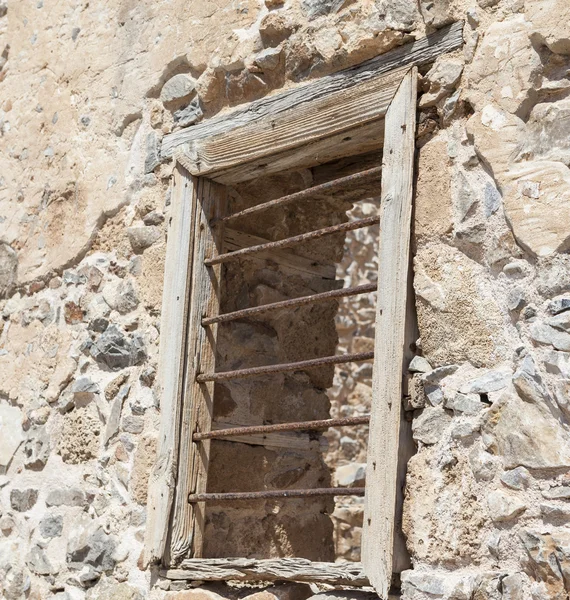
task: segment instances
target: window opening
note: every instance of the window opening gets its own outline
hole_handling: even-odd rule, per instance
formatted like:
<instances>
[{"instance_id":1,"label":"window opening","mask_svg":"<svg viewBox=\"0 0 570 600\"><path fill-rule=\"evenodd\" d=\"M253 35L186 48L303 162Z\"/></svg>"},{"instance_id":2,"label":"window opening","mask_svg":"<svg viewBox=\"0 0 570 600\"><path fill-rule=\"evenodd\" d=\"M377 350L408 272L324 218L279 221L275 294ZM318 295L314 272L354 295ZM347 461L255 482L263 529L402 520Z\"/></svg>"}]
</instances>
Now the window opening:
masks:
<instances>
[{"instance_id":1,"label":"window opening","mask_svg":"<svg viewBox=\"0 0 570 600\"><path fill-rule=\"evenodd\" d=\"M246 415L246 407L236 407L242 421L265 421L261 424L226 427L218 425L216 416L205 432L197 427L192 434L194 444L210 440L231 442L234 463L230 469L241 469L251 452L242 450L254 434L264 436L278 432L297 432L319 441L317 456L306 457L299 448L295 457L288 448L281 448L268 460L283 461L288 454L288 478L277 468L267 468L264 483L252 476L252 481L237 481L238 490L229 485L227 469L216 461L230 461L227 450L212 446L208 469L215 474L206 491L188 494L188 503L196 505L204 502L204 556L221 557L222 551L235 550L259 558L272 558L268 554L287 555L287 543L297 535L284 525L284 544L271 547L259 541L260 547L236 546L230 531L222 544L215 543L217 523L226 516L239 531L240 512L254 514L262 519L268 516L266 507L241 506L238 501L302 499L295 508L298 514L312 511L306 505L318 498L326 499L318 509L330 523L321 524L321 534L327 538L323 543L291 542L297 555L315 560L336 560L332 514L336 506L325 498L363 497L365 486L322 485L326 445L322 433L332 428L340 429L369 424L370 414L331 418L329 395L339 377L338 367L373 360L374 351L334 353L319 357L319 349L328 346L334 351L339 343L335 325L339 303L346 304L357 296L374 294L376 282L361 282L357 286L341 287L345 281L334 276L345 254L346 235L374 229L373 239L378 236L381 156L377 153L294 173L284 174L229 190L230 204L239 208L219 220L225 226L233 225L241 235L265 233L280 239L213 254L203 262L207 268L222 264L221 281L231 281L219 298L224 310L218 315L206 315L201 324L205 329L218 323L217 353L223 367L206 373L201 369L195 380L200 384L215 382L213 414L219 402L244 402L243 394L258 394L262 402L275 402L272 392L281 394L283 406L278 415L270 409ZM299 319L307 324L317 348L274 348L274 353L255 361L275 363L234 369L226 367L237 361L246 363L232 347L247 328L266 327L277 335L275 344L288 343L275 319L286 319L291 330L300 327L294 322ZM299 274L292 275L280 268L279 259L272 260L267 253L285 249L332 268L328 277L307 275L301 285ZM271 182L271 193L279 192L280 180L318 179L322 174L335 179L261 203L255 186L266 187ZM299 408L286 397L294 393L286 377L298 378L297 391L320 394L321 411L305 410L308 417L325 412L328 418L295 418ZM333 288L253 306L255 293L262 287L267 296L310 291L311 286ZM268 396L240 387L240 381L260 378L268 383ZM348 217L362 201L375 207L372 213L358 218ZM269 512L287 513L289 508L282 503L270 506ZM323 366L328 372L311 382L311 374ZM260 253L266 255L266 264L247 261ZM252 273L250 279L244 276L238 291L232 284L244 273ZM292 354L302 354L304 360L282 361ZM236 301L225 296L237 292L246 296ZM281 386L275 385L274 376L284 376ZM310 486L311 470L315 471L316 483ZM332 344L318 338L334 335ZM329 331L319 332L319 319ZM224 331L223 327L232 323L238 328ZM325 309L312 315L315 304ZM368 327L374 329L373 309ZM282 238L283 231L296 233ZM232 354L231 358L224 361L223 354ZM275 528L281 525L277 514ZM246 304L245 308L226 310ZM320 545L329 549L324 552L319 549ZM277 485L276 480L290 485ZM358 551L351 554L359 559ZM242 207L252 201L255 205Z\"/></svg>"}]
</instances>

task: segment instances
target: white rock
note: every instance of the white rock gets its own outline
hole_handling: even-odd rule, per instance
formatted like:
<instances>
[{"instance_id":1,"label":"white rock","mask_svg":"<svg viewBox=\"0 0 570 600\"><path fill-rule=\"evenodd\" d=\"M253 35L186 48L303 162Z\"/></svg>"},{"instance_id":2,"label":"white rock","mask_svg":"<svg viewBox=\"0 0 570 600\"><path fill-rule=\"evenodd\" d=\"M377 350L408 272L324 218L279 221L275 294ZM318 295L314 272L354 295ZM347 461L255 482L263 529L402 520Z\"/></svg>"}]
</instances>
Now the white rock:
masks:
<instances>
[{"instance_id":1,"label":"white rock","mask_svg":"<svg viewBox=\"0 0 570 600\"><path fill-rule=\"evenodd\" d=\"M551 488L542 492L543 497L550 499L570 499L570 486L561 486L559 487Z\"/></svg>"},{"instance_id":2,"label":"white rock","mask_svg":"<svg viewBox=\"0 0 570 600\"><path fill-rule=\"evenodd\" d=\"M366 475L366 463L352 463L338 467L335 472L337 482L339 486L344 487L357 486L364 483Z\"/></svg>"},{"instance_id":3,"label":"white rock","mask_svg":"<svg viewBox=\"0 0 570 600\"><path fill-rule=\"evenodd\" d=\"M451 422L451 417L441 408L425 408L419 416L415 417L412 424L413 439L429 445L437 443L441 439L446 428Z\"/></svg>"},{"instance_id":4,"label":"white rock","mask_svg":"<svg viewBox=\"0 0 570 600\"><path fill-rule=\"evenodd\" d=\"M186 98L190 96L195 91L196 81L193 77L187 74L178 74L169 79L164 85L161 91L160 98L163 103L167 103Z\"/></svg>"},{"instance_id":5,"label":"white rock","mask_svg":"<svg viewBox=\"0 0 570 600\"><path fill-rule=\"evenodd\" d=\"M512 489L519 490L527 489L529 486L531 477L529 471L524 467L517 467L517 468L504 472L501 476L501 480L503 484Z\"/></svg>"},{"instance_id":6,"label":"white rock","mask_svg":"<svg viewBox=\"0 0 570 600\"><path fill-rule=\"evenodd\" d=\"M493 479L497 469L497 465L490 454L476 447L469 453L469 463L475 479L479 481L489 481Z\"/></svg>"},{"instance_id":7,"label":"white rock","mask_svg":"<svg viewBox=\"0 0 570 600\"><path fill-rule=\"evenodd\" d=\"M472 380L461 386L459 391L463 394L482 394L497 391L507 386L510 380L512 373L510 370L505 369L503 370L494 370L488 371L483 375Z\"/></svg>"},{"instance_id":8,"label":"white rock","mask_svg":"<svg viewBox=\"0 0 570 600\"><path fill-rule=\"evenodd\" d=\"M570 28L567 26L570 21L570 4L565 0L549 0L540 2L526 2L525 15L528 21L532 22L532 30L531 39L537 42L545 44L553 53L570 55Z\"/></svg>"},{"instance_id":9,"label":"white rock","mask_svg":"<svg viewBox=\"0 0 570 600\"><path fill-rule=\"evenodd\" d=\"M445 401L445 407L448 409L453 410L455 414L474 415L479 413L479 412L487 407L486 403L481 402L479 394L467 394L457 393L454 397Z\"/></svg>"},{"instance_id":10,"label":"white rock","mask_svg":"<svg viewBox=\"0 0 570 600\"><path fill-rule=\"evenodd\" d=\"M483 439L488 449L502 458L505 468L509 469L524 466L530 469L551 468L570 468L570 436L552 415L541 406L523 401L515 395L505 394L491 408L485 415L483 427Z\"/></svg>"},{"instance_id":11,"label":"white rock","mask_svg":"<svg viewBox=\"0 0 570 600\"><path fill-rule=\"evenodd\" d=\"M488 495L488 506L491 519L496 522L509 521L521 515L526 510L527 506L522 500L505 492L499 490L495 490Z\"/></svg>"},{"instance_id":12,"label":"white rock","mask_svg":"<svg viewBox=\"0 0 570 600\"><path fill-rule=\"evenodd\" d=\"M546 322L549 326L559 329L563 331L570 331L570 311L566 311L547 319Z\"/></svg>"},{"instance_id":13,"label":"white rock","mask_svg":"<svg viewBox=\"0 0 570 600\"><path fill-rule=\"evenodd\" d=\"M122 280L122 278L108 282L104 287L102 291L103 297L107 303L112 309L116 310L121 314L126 314L138 307L139 301L135 286L131 279Z\"/></svg>"},{"instance_id":14,"label":"white rock","mask_svg":"<svg viewBox=\"0 0 570 600\"><path fill-rule=\"evenodd\" d=\"M24 439L24 433L22 427L22 412L18 407L14 407L3 403L0 406L0 466L7 467L17 449Z\"/></svg>"},{"instance_id":15,"label":"white rock","mask_svg":"<svg viewBox=\"0 0 570 600\"><path fill-rule=\"evenodd\" d=\"M408 367L408 372L413 372L426 373L432 370L432 368L430 364L424 357L420 356L414 356L410 363Z\"/></svg>"},{"instance_id":16,"label":"white rock","mask_svg":"<svg viewBox=\"0 0 570 600\"><path fill-rule=\"evenodd\" d=\"M532 339L542 344L551 345L557 350L570 351L570 333L562 331L542 322L534 322L530 328L530 334Z\"/></svg>"}]
</instances>

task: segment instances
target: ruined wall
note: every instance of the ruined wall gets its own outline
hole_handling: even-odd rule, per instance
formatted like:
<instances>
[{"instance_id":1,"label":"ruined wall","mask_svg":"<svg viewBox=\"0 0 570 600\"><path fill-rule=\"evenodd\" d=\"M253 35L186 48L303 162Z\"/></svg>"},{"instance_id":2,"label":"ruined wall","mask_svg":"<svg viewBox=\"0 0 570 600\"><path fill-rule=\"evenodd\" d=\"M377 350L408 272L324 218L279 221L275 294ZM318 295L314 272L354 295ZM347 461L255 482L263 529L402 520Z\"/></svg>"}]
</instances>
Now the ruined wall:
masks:
<instances>
[{"instance_id":1,"label":"ruined wall","mask_svg":"<svg viewBox=\"0 0 570 600\"><path fill-rule=\"evenodd\" d=\"M0 374L0 593L5 598L124 599L178 597L140 565L145 519L146 483L154 457L160 412L155 379L159 335L165 216L168 212L171 164L159 162L160 136L231 106L363 60L455 20L466 20L464 50L441 58L427 74L422 72L414 233L415 287L420 335L417 358L411 366L408 399L418 451L409 464L404 523L413 568L401 576L404 599L566 599L570 588L570 432L570 263L568 256L570 209L570 7L566 0L405 0L200 1L164 0L1 0L0 5ZM332 398L334 410L360 411L370 396L370 372L366 366L336 374L342 393ZM371 310L366 301L340 315L340 347L367 347L372 332L364 328ZM329 440L335 466L364 462L363 436L333 438ZM342 555L352 555L355 513L338 516L347 540ZM372 269L371 257L366 251L346 270L356 278ZM311 589L272 587L275 597L306 598ZM215 587L218 594L250 595ZM212 592L179 592L181 598Z\"/></svg>"}]
</instances>

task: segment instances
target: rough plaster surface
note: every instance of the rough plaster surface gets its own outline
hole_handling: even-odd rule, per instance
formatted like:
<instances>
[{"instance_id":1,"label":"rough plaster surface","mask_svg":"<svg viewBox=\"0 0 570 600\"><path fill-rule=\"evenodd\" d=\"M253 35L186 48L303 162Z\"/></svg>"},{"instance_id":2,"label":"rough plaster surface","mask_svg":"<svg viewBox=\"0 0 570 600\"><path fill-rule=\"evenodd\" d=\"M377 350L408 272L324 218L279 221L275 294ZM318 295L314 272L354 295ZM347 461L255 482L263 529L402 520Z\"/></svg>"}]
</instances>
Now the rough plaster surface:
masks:
<instances>
[{"instance_id":1,"label":"rough plaster surface","mask_svg":"<svg viewBox=\"0 0 570 600\"><path fill-rule=\"evenodd\" d=\"M398 0L193 2L0 0L0 349L0 596L7 598L210 600L241 598L304 600L315 592L307 586L270 586L266 591L239 591L219 584L181 592L142 569L146 485L161 412L155 388L164 257L163 227L169 212L171 164L160 162L159 143L164 133L279 89L356 63L455 20L465 19L465 47L422 73L414 230L415 288L420 334L416 349L427 361L412 377L406 402L418 451L409 464L403 524L413 568L401 575L403 600L562 600L568 597L570 517L568 498L570 388L569 263L570 177L568 100L569 10L566 0L457 0L411 3ZM362 511L358 503L344 502L310 511L300 503L275 511L250 506L251 520L214 508L210 522L212 547L255 551L260 543L268 553L331 552L333 542L340 557L357 560ZM371 369L365 364L217 392L217 416L281 420L327 416L365 414L370 404ZM298 329L282 315L268 325L250 321L237 328L241 349L226 344L228 363L304 358L309 351L365 351L371 347L374 297L365 297L333 307L302 311ZM326 466L317 447L303 456L254 448L260 479L276 477L281 485L360 480L365 462L366 428L329 431ZM227 280L237 302L273 301L307 290L294 279L277 285L274 274L244 262ZM373 233L347 236L338 275L349 286L375 279ZM329 166L243 187L239 194L277 195L334 177ZM257 222L256 226L274 238L306 230L314 213L301 209L287 221ZM305 247L306 254L341 261L342 238L325 245ZM290 393L290 405L266 404L265 394ZM368 216L375 208L372 202L354 209L353 216ZM305 348L299 343L304 329L316 338ZM348 202L337 214L324 202L328 215L342 221ZM221 469L211 480L220 486L228 475ZM1 436L7 422L12 435Z\"/></svg>"}]
</instances>

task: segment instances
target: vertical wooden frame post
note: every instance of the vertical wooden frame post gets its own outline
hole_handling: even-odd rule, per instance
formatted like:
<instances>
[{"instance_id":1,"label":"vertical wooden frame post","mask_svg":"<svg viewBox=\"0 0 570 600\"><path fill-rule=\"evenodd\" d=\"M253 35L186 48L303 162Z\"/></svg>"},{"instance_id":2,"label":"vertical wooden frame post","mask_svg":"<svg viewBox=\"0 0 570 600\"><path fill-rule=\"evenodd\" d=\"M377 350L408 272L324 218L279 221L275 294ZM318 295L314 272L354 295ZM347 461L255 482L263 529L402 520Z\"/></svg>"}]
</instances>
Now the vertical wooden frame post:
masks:
<instances>
[{"instance_id":1,"label":"vertical wooden frame post","mask_svg":"<svg viewBox=\"0 0 570 600\"><path fill-rule=\"evenodd\" d=\"M204 503L190 504L187 499L191 493L206 492L210 444L208 440L193 442L192 435L195 431L206 432L211 430L213 408L214 382L198 383L195 377L202 372L211 372L215 370L215 346L217 330L217 325L202 327L202 318L219 315L221 276L222 265L207 267L203 261L220 253L223 236L221 218L225 213L227 193L225 186L203 178L199 178L197 188L196 215L193 234L194 241L191 262L191 289L188 317L184 393L182 403L180 430L178 478L173 508L170 550L170 563L190 553L193 557L202 557L205 508Z\"/></svg>"},{"instance_id":2,"label":"vertical wooden frame post","mask_svg":"<svg viewBox=\"0 0 570 600\"><path fill-rule=\"evenodd\" d=\"M186 349L187 317L192 273L191 266L197 185L197 179L189 175L182 167L177 166L173 180L170 212L167 223L167 241L162 304L158 378L161 418L156 461L149 479L149 489L147 505L147 520L145 544L145 563L165 562L170 519L178 468L178 447L182 406L183 377Z\"/></svg>"},{"instance_id":3,"label":"vertical wooden frame post","mask_svg":"<svg viewBox=\"0 0 570 600\"><path fill-rule=\"evenodd\" d=\"M387 598L391 584L399 476L399 447L408 283L410 234L411 224L415 138L417 82L417 70L414 66L404 77L386 113L380 212L379 266L372 404L367 463L366 489L362 546L362 559L365 571L371 583L382 598Z\"/></svg>"}]
</instances>

